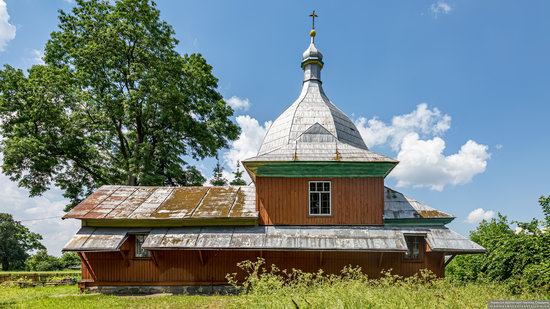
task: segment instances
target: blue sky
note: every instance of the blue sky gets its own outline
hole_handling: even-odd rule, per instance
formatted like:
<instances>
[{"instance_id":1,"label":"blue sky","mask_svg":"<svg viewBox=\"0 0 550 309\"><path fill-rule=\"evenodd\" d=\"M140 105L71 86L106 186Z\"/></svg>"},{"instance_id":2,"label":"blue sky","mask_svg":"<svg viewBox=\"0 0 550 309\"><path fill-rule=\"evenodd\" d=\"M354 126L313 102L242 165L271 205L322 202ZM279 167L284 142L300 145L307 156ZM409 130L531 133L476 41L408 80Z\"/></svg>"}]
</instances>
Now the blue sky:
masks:
<instances>
[{"instance_id":1,"label":"blue sky","mask_svg":"<svg viewBox=\"0 0 550 309\"><path fill-rule=\"evenodd\" d=\"M310 13L313 8L318 12L316 44L326 57L323 78L325 91L334 103L361 125L360 130L374 135L366 138L372 150L400 159L405 167L395 176L388 177L387 184L395 187L401 180L399 191L458 217L450 226L465 235L475 226L478 218L500 212L517 221L542 216L537 200L541 194L550 194L550 165L548 161L550 146L550 25L548 1L358 1L354 2L316 1L178 1L158 0L161 16L173 26L180 41L179 51L183 53L199 52L213 65L221 93L235 104L248 101L250 107L236 109L236 120L244 127L241 139L234 144L232 155L225 154L227 170L231 169L237 157L251 151L250 146L259 142L266 122L274 120L298 96L301 85L300 56L309 43ZM26 68L37 62L50 33L57 28L57 10L70 8L75 4L65 0L0 0L0 63ZM18 220L54 217L62 213L63 201L55 190L43 197L30 199L3 176L0 180L0 211L12 212ZM51 219L25 222L31 229L43 233L51 253L57 254L66 239L76 228L76 224ZM2 2L7 3L8 23L16 28L15 37L10 40L9 29L3 26ZM209 175L212 159L198 164ZM416 160L419 154L434 155L434 161ZM472 223L465 222L469 214L477 208L483 208L472 216ZM415 187L411 181L420 181L421 187Z\"/></svg>"}]
</instances>

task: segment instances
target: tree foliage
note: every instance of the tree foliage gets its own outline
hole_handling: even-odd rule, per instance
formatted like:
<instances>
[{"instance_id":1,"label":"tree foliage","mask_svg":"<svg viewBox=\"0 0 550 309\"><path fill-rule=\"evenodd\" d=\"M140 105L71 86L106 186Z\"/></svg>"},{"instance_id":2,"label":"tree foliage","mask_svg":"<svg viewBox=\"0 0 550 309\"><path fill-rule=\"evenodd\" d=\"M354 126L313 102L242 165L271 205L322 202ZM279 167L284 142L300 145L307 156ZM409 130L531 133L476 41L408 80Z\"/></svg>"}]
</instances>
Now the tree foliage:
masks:
<instances>
[{"instance_id":1,"label":"tree foliage","mask_svg":"<svg viewBox=\"0 0 550 309\"><path fill-rule=\"evenodd\" d=\"M243 171L240 170L240 162L237 162L237 166L235 171L233 172L234 176L234 179L229 183L232 185L238 186L242 186L246 185L246 181L243 178Z\"/></svg>"},{"instance_id":2,"label":"tree foliage","mask_svg":"<svg viewBox=\"0 0 550 309\"><path fill-rule=\"evenodd\" d=\"M81 261L79 256L74 252L66 252L62 254L62 255L59 259L63 267L63 269L80 268L81 264Z\"/></svg>"},{"instance_id":3,"label":"tree foliage","mask_svg":"<svg viewBox=\"0 0 550 309\"><path fill-rule=\"evenodd\" d=\"M22 187L29 189L31 196L40 195L53 184L64 190L64 194L71 202L69 209L102 184L155 185L200 185L206 180L197 169L186 162L185 157L197 159L216 155L218 149L225 147L238 136L239 128L229 119L234 113L217 90L217 80L212 73L212 68L200 54L182 55L176 51L177 41L172 27L160 18L160 14L154 3L147 0L122 0L118 1L98 0L78 0L71 12L59 11L59 30L52 33L45 47L45 65L35 65L26 72L7 66L0 70L0 133L4 138L1 144L4 156L2 170Z\"/></svg>"},{"instance_id":4,"label":"tree foliage","mask_svg":"<svg viewBox=\"0 0 550 309\"><path fill-rule=\"evenodd\" d=\"M39 242L42 238L41 235L29 231L29 229L13 219L12 215L5 213L0 213L0 261L3 271L12 270L18 270L23 269L26 260L29 256L29 251L36 249L44 249L44 246Z\"/></svg>"},{"instance_id":5,"label":"tree foliage","mask_svg":"<svg viewBox=\"0 0 550 309\"><path fill-rule=\"evenodd\" d=\"M54 256L49 255L46 249L39 251L30 257L26 260L25 265L26 270L33 271L50 271L61 270L64 268L62 263L60 259Z\"/></svg>"},{"instance_id":6,"label":"tree foliage","mask_svg":"<svg viewBox=\"0 0 550 309\"><path fill-rule=\"evenodd\" d=\"M457 256L447 268L447 276L453 280L462 281L495 281L507 283L512 290L516 292L527 290L540 289L550 293L550 213L548 209L549 196L538 199L545 215L544 220L533 220L529 222L509 222L505 216L499 214L497 218L481 222L475 231L471 231L470 238L477 243L486 248L487 253L482 255ZM512 224L516 224L518 229L513 229Z\"/></svg>"},{"instance_id":7,"label":"tree foliage","mask_svg":"<svg viewBox=\"0 0 550 309\"><path fill-rule=\"evenodd\" d=\"M214 186L222 186L227 185L228 181L227 180L223 175L223 168L220 163L218 159L213 171L213 177L210 181L210 184Z\"/></svg>"}]
</instances>

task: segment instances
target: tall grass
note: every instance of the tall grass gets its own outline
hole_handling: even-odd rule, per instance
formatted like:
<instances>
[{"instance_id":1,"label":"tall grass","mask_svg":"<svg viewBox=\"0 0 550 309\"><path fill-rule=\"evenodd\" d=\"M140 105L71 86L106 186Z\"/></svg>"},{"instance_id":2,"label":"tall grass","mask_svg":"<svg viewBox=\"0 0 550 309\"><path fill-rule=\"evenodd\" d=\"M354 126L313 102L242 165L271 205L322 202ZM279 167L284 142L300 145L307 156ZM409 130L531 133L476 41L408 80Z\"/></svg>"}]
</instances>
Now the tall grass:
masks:
<instances>
[{"instance_id":1,"label":"tall grass","mask_svg":"<svg viewBox=\"0 0 550 309\"><path fill-rule=\"evenodd\" d=\"M243 261L237 265L245 272L244 281L238 282L236 274L227 275L228 281L240 291L242 295L231 305L236 307L245 306L249 308L486 308L489 300L536 299L550 299L549 295L537 293L512 294L502 285L488 283L480 284L467 284L455 283L448 280L436 278L434 274L426 270L421 271L418 275L405 278L392 274L390 270L383 272L380 279L370 279L362 273L361 268L348 266L343 269L339 275L327 274L320 270L316 273L306 273L295 269L289 270L281 270L274 265L266 267L264 260L260 258L256 261Z\"/></svg>"}]
</instances>

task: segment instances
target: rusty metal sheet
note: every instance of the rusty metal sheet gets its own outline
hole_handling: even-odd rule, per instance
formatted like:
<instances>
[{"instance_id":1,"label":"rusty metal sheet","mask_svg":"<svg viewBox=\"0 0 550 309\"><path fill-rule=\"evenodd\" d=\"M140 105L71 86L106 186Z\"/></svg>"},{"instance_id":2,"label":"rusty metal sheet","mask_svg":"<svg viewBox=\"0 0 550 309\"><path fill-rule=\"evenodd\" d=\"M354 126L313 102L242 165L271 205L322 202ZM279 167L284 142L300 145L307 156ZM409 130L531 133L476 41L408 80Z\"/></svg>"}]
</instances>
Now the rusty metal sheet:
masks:
<instances>
[{"instance_id":1,"label":"rusty metal sheet","mask_svg":"<svg viewBox=\"0 0 550 309\"><path fill-rule=\"evenodd\" d=\"M399 192L385 186L384 191L384 219L403 219L422 218L426 219L433 218L453 218L453 216L449 214L426 205L412 198L406 196Z\"/></svg>"},{"instance_id":2,"label":"rusty metal sheet","mask_svg":"<svg viewBox=\"0 0 550 309\"><path fill-rule=\"evenodd\" d=\"M255 190L255 186L193 187L152 187L106 186L101 188L68 213L64 218L93 219L152 219L156 220L169 219L180 219L184 220L192 219L229 218L257 218Z\"/></svg>"},{"instance_id":3,"label":"rusty metal sheet","mask_svg":"<svg viewBox=\"0 0 550 309\"><path fill-rule=\"evenodd\" d=\"M128 216L128 218L143 219L151 218L152 213L158 208L159 208L164 201L169 198L174 189L173 187L158 187L145 201Z\"/></svg>"},{"instance_id":4,"label":"rusty metal sheet","mask_svg":"<svg viewBox=\"0 0 550 309\"><path fill-rule=\"evenodd\" d=\"M204 197L202 201L193 214L193 217L228 217L230 209L233 205L237 196L238 187L223 186L225 187L210 187L210 188Z\"/></svg>"},{"instance_id":5,"label":"rusty metal sheet","mask_svg":"<svg viewBox=\"0 0 550 309\"><path fill-rule=\"evenodd\" d=\"M94 208L107 198L115 191L120 187L118 186L102 186L92 194L79 204L62 218L82 218L87 214Z\"/></svg>"},{"instance_id":6,"label":"rusty metal sheet","mask_svg":"<svg viewBox=\"0 0 550 309\"><path fill-rule=\"evenodd\" d=\"M137 189L137 187L125 187L123 186L114 191L110 196L105 199L100 203L92 210L87 214L87 217L96 218L104 218L116 208L131 196Z\"/></svg>"},{"instance_id":7,"label":"rusty metal sheet","mask_svg":"<svg viewBox=\"0 0 550 309\"><path fill-rule=\"evenodd\" d=\"M178 188L175 188L173 192L168 199L162 203L160 207L153 212L152 217L157 218L178 218L189 217L202 200L209 189L208 187L182 187Z\"/></svg>"},{"instance_id":8,"label":"rusty metal sheet","mask_svg":"<svg viewBox=\"0 0 550 309\"><path fill-rule=\"evenodd\" d=\"M126 218L136 210L141 204L145 202L156 189L156 187L138 187L130 196L104 217L108 219L122 219Z\"/></svg>"}]
</instances>

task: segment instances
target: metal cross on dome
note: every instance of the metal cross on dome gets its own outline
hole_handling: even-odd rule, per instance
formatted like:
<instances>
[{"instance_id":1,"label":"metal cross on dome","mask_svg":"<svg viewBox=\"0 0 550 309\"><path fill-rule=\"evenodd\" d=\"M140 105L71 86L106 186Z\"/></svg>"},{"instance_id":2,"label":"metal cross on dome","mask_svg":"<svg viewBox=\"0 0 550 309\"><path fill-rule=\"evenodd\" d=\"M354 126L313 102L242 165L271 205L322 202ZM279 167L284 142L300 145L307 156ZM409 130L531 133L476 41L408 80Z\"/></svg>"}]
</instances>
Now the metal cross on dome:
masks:
<instances>
[{"instance_id":1,"label":"metal cross on dome","mask_svg":"<svg viewBox=\"0 0 550 309\"><path fill-rule=\"evenodd\" d=\"M315 18L318 17L318 16L315 11L314 9L313 12L308 16L312 17L312 29L315 29Z\"/></svg>"}]
</instances>

